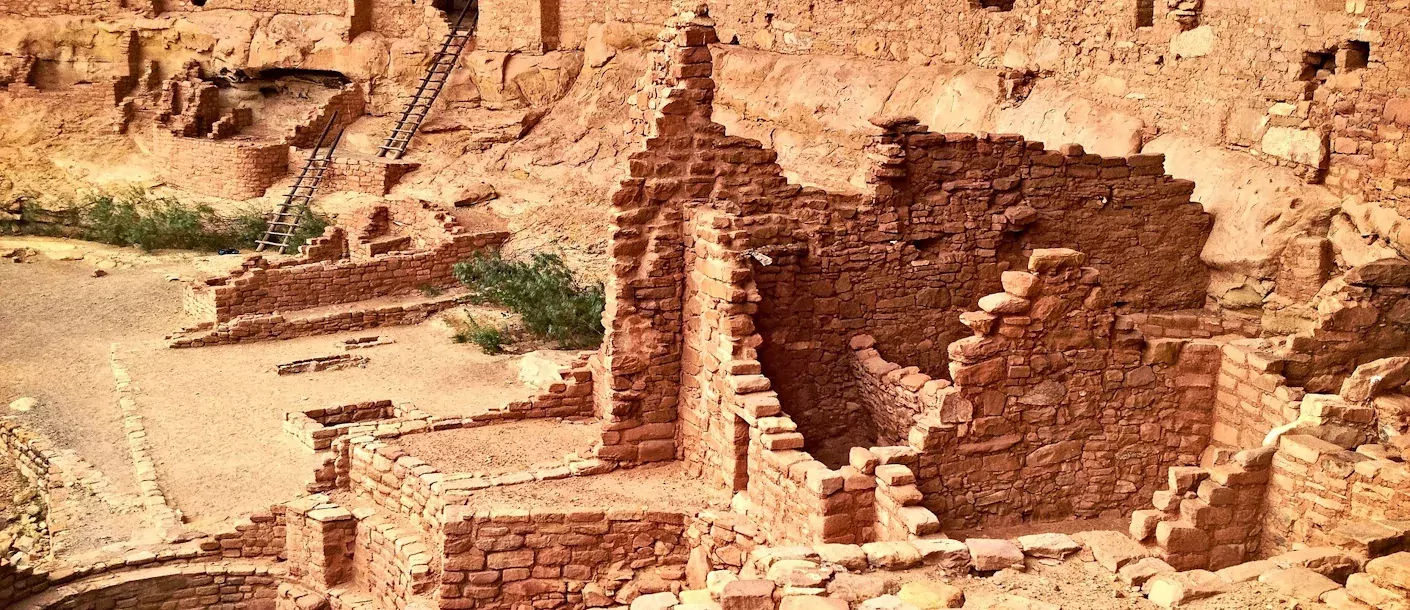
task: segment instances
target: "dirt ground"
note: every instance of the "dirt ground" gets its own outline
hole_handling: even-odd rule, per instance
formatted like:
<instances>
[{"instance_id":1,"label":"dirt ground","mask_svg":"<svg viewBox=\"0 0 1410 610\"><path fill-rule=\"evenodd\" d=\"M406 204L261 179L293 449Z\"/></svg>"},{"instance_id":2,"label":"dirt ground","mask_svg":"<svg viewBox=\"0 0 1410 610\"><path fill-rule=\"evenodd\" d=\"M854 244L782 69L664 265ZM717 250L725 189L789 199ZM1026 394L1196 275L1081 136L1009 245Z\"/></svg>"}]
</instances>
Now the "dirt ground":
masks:
<instances>
[{"instance_id":1,"label":"dirt ground","mask_svg":"<svg viewBox=\"0 0 1410 610\"><path fill-rule=\"evenodd\" d=\"M499 506L557 508L625 508L698 509L727 507L731 494L705 482L690 478L679 461L614 471L606 474L489 488L474 492L473 503L478 509Z\"/></svg>"},{"instance_id":2,"label":"dirt ground","mask_svg":"<svg viewBox=\"0 0 1410 610\"><path fill-rule=\"evenodd\" d=\"M985 599L1003 595L1012 595L1057 605L1064 610L1154 610L1160 607L1144 598L1140 593L1116 579L1115 575L1094 562L1071 558L1055 566L1045 565L1030 558L1025 571L1003 570L990 576L978 577L971 575L957 577L935 568L876 574L893 582L895 588L903 583L922 580L937 580L947 582L964 589L969 608ZM1181 608L1192 610L1311 610L1327 608L1323 605L1293 601L1263 584L1255 581L1241 584L1221 595L1184 604ZM1024 606L1003 606L1019 608Z\"/></svg>"},{"instance_id":3,"label":"dirt ground","mask_svg":"<svg viewBox=\"0 0 1410 610\"><path fill-rule=\"evenodd\" d=\"M539 466L556 466L562 464L566 455L572 453L584 453L592 443L600 438L600 425L596 422L578 422L553 419L534 419L472 428L408 435L394 441L411 455L424 460L444 473L481 473L492 475L525 470Z\"/></svg>"},{"instance_id":4,"label":"dirt ground","mask_svg":"<svg viewBox=\"0 0 1410 610\"><path fill-rule=\"evenodd\" d=\"M188 254L141 255L135 251L64 240L0 238L0 251L26 244L62 254L75 246L84 260L51 260L63 257L40 255L18 264L0 258L0 402L32 395L40 406L16 417L51 438L61 448L72 449L106 475L120 493L136 493L131 456L123 430L111 362L112 357L130 373L137 412L142 415L161 486L168 499L197 529L282 502L302 493L315 465L312 453L280 431L285 411L382 399L408 403L436 415L459 415L481 412L533 394L517 380L517 356L487 356L471 345L456 344L435 324L238 345L190 349L168 349L163 338L186 323L180 311L180 281L238 265L240 257L199 257ZM396 342L354 352L371 359L366 367L279 377L275 365L301 359L343 353L335 344L345 338L371 334L387 336ZM126 540L128 532L108 531L92 535L93 540ZM103 278L91 276L100 261L114 261ZM121 527L137 526L131 519L122 519Z\"/></svg>"}]
</instances>

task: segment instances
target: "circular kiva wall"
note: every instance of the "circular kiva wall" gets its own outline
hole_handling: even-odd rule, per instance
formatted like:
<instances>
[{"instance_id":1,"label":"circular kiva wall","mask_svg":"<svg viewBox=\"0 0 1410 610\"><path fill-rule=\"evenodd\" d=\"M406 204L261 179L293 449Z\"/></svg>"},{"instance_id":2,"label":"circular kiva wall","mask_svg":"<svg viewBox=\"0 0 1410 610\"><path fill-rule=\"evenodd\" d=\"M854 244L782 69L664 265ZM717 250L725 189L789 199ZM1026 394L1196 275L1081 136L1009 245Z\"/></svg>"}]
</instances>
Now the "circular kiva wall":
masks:
<instances>
[{"instance_id":1,"label":"circular kiva wall","mask_svg":"<svg viewBox=\"0 0 1410 610\"><path fill-rule=\"evenodd\" d=\"M177 566L155 567L96 576L49 589L11 606L10 610L99 610L113 608L136 610L159 610L167 608L237 610L325 610L329 607L326 598L299 585L288 582L282 571L271 571L268 565L246 564L186 564Z\"/></svg>"}]
</instances>

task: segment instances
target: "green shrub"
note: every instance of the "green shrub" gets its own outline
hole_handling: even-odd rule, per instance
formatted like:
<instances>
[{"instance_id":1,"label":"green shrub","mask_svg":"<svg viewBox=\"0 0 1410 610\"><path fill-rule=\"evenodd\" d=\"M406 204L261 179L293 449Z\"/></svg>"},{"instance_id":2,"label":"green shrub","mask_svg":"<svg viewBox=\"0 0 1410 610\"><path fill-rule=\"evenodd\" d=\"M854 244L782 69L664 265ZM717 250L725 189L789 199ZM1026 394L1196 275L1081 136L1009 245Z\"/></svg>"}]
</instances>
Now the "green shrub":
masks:
<instances>
[{"instance_id":1,"label":"green shrub","mask_svg":"<svg viewBox=\"0 0 1410 610\"><path fill-rule=\"evenodd\" d=\"M471 260L457 264L454 269L455 277L470 289L473 297L477 300L506 307L521 316L526 330L536 336L554 341L562 348L584 348L597 346L603 338L602 314L605 304L605 293L601 284L584 286L575 280L572 273L558 256L551 254L535 254L531 261L514 261L502 259L497 253L490 255L478 254Z\"/></svg>"},{"instance_id":2,"label":"green shrub","mask_svg":"<svg viewBox=\"0 0 1410 610\"><path fill-rule=\"evenodd\" d=\"M504 336L501 330L497 327L489 325L483 325L472 318L464 323L457 325L457 331L454 336L454 342L459 343L472 343L480 347L484 353L492 355L503 353Z\"/></svg>"},{"instance_id":3,"label":"green shrub","mask_svg":"<svg viewBox=\"0 0 1410 610\"><path fill-rule=\"evenodd\" d=\"M266 212L252 208L241 209L230 215L222 215L208 205L184 203L174 198L157 196L143 189L133 189L119 194L90 194L79 201L75 208L83 239L122 246L136 246L148 251L167 248L198 250L216 250L224 248L252 248L265 232L269 216ZM329 222L327 218L310 210L305 210L300 227L290 239L290 249L296 248L311 238L322 234Z\"/></svg>"}]
</instances>

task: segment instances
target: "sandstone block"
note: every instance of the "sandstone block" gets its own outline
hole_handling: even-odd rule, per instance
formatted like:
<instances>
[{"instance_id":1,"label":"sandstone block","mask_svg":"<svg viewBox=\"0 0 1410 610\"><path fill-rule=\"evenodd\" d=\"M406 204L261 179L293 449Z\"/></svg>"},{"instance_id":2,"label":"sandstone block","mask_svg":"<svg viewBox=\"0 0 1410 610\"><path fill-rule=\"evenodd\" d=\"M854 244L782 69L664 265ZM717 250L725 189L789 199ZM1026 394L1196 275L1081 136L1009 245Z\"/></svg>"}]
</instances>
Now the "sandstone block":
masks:
<instances>
[{"instance_id":1,"label":"sandstone block","mask_svg":"<svg viewBox=\"0 0 1410 610\"><path fill-rule=\"evenodd\" d=\"M813 595L790 595L782 598L778 610L848 610L849 606L847 602L843 600Z\"/></svg>"},{"instance_id":2,"label":"sandstone block","mask_svg":"<svg viewBox=\"0 0 1410 610\"><path fill-rule=\"evenodd\" d=\"M643 595L633 600L630 606L630 610L668 610L675 606L679 601L676 595L670 592L663 592Z\"/></svg>"},{"instance_id":3,"label":"sandstone block","mask_svg":"<svg viewBox=\"0 0 1410 610\"><path fill-rule=\"evenodd\" d=\"M1132 586L1141 587L1152 578L1162 575L1176 573L1175 569L1163 560L1153 557L1147 557L1129 563L1118 570L1118 578L1123 582Z\"/></svg>"},{"instance_id":4,"label":"sandstone block","mask_svg":"<svg viewBox=\"0 0 1410 610\"><path fill-rule=\"evenodd\" d=\"M964 593L960 588L949 584L937 581L918 581L904 584L896 595L904 602L912 605L921 610L934 610L948 608L961 608L964 604Z\"/></svg>"},{"instance_id":5,"label":"sandstone block","mask_svg":"<svg viewBox=\"0 0 1410 610\"><path fill-rule=\"evenodd\" d=\"M775 610L773 595L775 584L766 580L736 580L725 585L720 597L721 610Z\"/></svg>"},{"instance_id":6,"label":"sandstone block","mask_svg":"<svg viewBox=\"0 0 1410 610\"><path fill-rule=\"evenodd\" d=\"M923 562L927 565L936 565L949 570L958 570L967 571L970 563L969 549L963 542L946 538L924 537L910 541L922 555Z\"/></svg>"},{"instance_id":7,"label":"sandstone block","mask_svg":"<svg viewBox=\"0 0 1410 610\"><path fill-rule=\"evenodd\" d=\"M829 596L852 603L859 603L868 599L884 595L886 591L886 581L877 576L848 573L838 573L826 587Z\"/></svg>"},{"instance_id":8,"label":"sandstone block","mask_svg":"<svg viewBox=\"0 0 1410 610\"><path fill-rule=\"evenodd\" d=\"M874 542L861 545L862 550L866 555L870 566L875 569L901 570L919 565L921 561L921 554L914 545L904 542Z\"/></svg>"},{"instance_id":9,"label":"sandstone block","mask_svg":"<svg viewBox=\"0 0 1410 610\"><path fill-rule=\"evenodd\" d=\"M1112 572L1116 572L1127 563L1154 555L1154 551L1146 548L1125 534L1117 531L1100 530L1098 531L1080 532L1073 535L1074 540L1086 546L1092 553L1095 561Z\"/></svg>"},{"instance_id":10,"label":"sandstone block","mask_svg":"<svg viewBox=\"0 0 1410 610\"><path fill-rule=\"evenodd\" d=\"M971 565L975 571L983 572L1000 570L1022 564L1024 559L1023 551L1015 544L1006 540L994 539L971 538L964 541L970 553Z\"/></svg>"},{"instance_id":11,"label":"sandstone block","mask_svg":"<svg viewBox=\"0 0 1410 610\"><path fill-rule=\"evenodd\" d=\"M1039 558L1063 559L1081 550L1083 546L1067 535L1055 533L1046 533L1018 537L1016 541L1018 545L1026 555Z\"/></svg>"},{"instance_id":12,"label":"sandstone block","mask_svg":"<svg viewBox=\"0 0 1410 610\"><path fill-rule=\"evenodd\" d=\"M1257 579L1261 582L1270 585L1281 593L1300 600L1312 602L1319 601L1324 593L1340 588L1338 584L1322 575L1302 567L1294 567L1288 569L1265 572Z\"/></svg>"},{"instance_id":13,"label":"sandstone block","mask_svg":"<svg viewBox=\"0 0 1410 610\"><path fill-rule=\"evenodd\" d=\"M851 570L865 570L868 564L866 555L859 545L845 544L821 544L816 546L816 550L821 560L825 562L835 564Z\"/></svg>"},{"instance_id":14,"label":"sandstone block","mask_svg":"<svg viewBox=\"0 0 1410 610\"><path fill-rule=\"evenodd\" d=\"M1163 608L1172 608L1222 593L1227 590L1228 585L1214 573L1203 570L1194 570L1158 576L1149 581L1148 599L1153 603Z\"/></svg>"},{"instance_id":15,"label":"sandstone block","mask_svg":"<svg viewBox=\"0 0 1410 610\"><path fill-rule=\"evenodd\" d=\"M894 595L884 595L879 597L867 600L861 603L858 607L859 610L919 610L918 608L903 601L898 597Z\"/></svg>"}]
</instances>

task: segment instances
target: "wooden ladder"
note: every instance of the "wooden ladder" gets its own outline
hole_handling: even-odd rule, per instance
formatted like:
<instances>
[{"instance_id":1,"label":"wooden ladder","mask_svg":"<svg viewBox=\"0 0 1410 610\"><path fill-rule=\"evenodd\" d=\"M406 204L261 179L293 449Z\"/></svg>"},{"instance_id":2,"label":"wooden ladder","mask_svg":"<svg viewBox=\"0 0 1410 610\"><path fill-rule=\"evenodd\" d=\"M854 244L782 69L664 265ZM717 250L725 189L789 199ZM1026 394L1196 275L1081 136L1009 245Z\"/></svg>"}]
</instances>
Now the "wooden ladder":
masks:
<instances>
[{"instance_id":1,"label":"wooden ladder","mask_svg":"<svg viewBox=\"0 0 1410 610\"><path fill-rule=\"evenodd\" d=\"M290 239L295 235L330 164L343 134L341 129L325 150L324 145L332 126L338 118L335 111L325 126L315 146L310 152L305 164L282 202L276 209L262 238L257 241L256 251L261 252L274 247L281 253L287 253Z\"/></svg>"},{"instance_id":2,"label":"wooden ladder","mask_svg":"<svg viewBox=\"0 0 1410 610\"><path fill-rule=\"evenodd\" d=\"M425 75L421 80L416 92L402 112L396 125L391 133L379 148L378 156L401 159L454 69L463 50L473 35L478 17L478 0L471 0L462 9ZM466 25L467 15L470 19Z\"/></svg>"}]
</instances>

